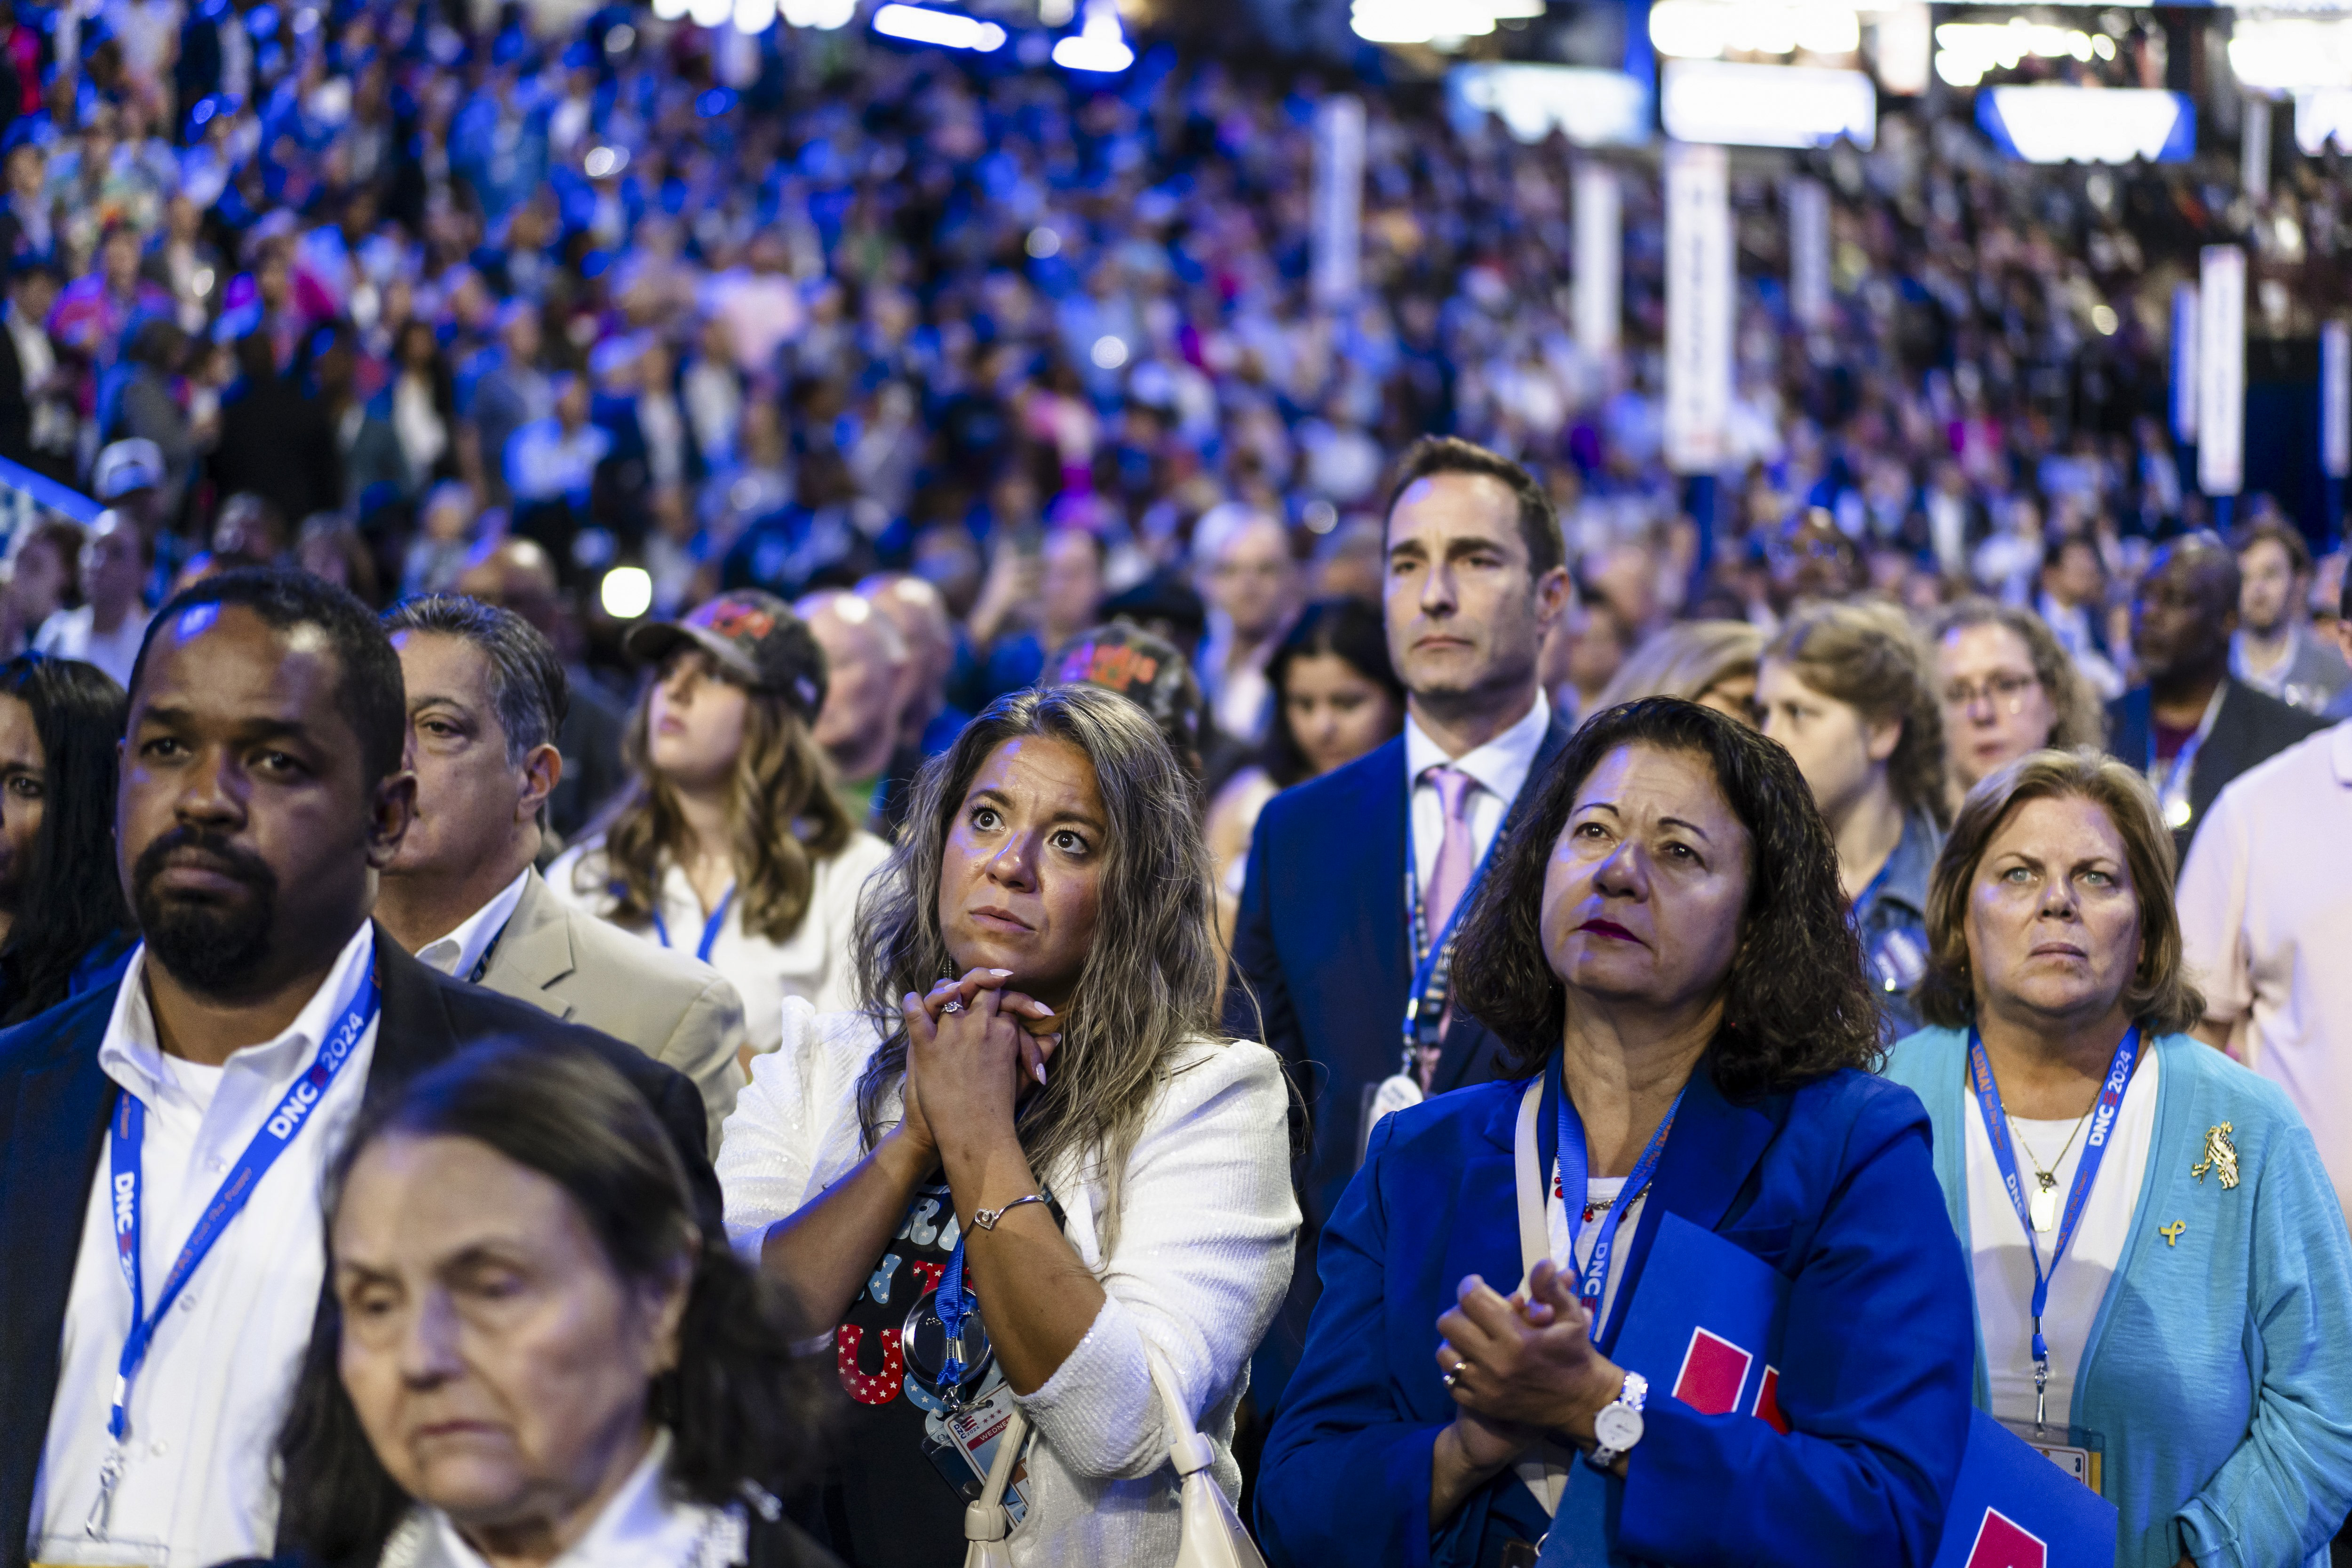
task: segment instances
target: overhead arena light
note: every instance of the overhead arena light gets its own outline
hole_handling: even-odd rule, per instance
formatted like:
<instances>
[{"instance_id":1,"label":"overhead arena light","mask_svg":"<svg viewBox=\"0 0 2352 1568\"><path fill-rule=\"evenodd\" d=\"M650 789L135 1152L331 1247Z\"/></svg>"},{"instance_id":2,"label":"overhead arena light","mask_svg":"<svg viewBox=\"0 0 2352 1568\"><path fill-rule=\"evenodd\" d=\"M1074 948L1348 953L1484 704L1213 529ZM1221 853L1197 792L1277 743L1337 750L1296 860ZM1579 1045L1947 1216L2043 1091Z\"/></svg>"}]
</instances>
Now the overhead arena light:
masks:
<instances>
[{"instance_id":1,"label":"overhead arena light","mask_svg":"<svg viewBox=\"0 0 2352 1568\"><path fill-rule=\"evenodd\" d=\"M2306 17L2272 17L2237 20L2228 49L2231 69L2242 86L2258 90L2292 91L2352 87L2352 24L2344 20Z\"/></svg>"},{"instance_id":2,"label":"overhead arena light","mask_svg":"<svg viewBox=\"0 0 2352 1568\"><path fill-rule=\"evenodd\" d=\"M2084 163L2174 162L2188 160L2194 149L2195 112L2188 95L2158 89L2092 88L2049 84L1990 88L1977 95L1977 116L1980 126L2009 155L2034 163Z\"/></svg>"},{"instance_id":3,"label":"overhead arena light","mask_svg":"<svg viewBox=\"0 0 2352 1568\"><path fill-rule=\"evenodd\" d=\"M2013 69L2025 58L2072 58L2084 63L2116 58L2115 39L2105 34L2034 22L2020 17L2004 24L1951 22L1935 27L1937 74L1951 87L1975 88L1992 68Z\"/></svg>"},{"instance_id":4,"label":"overhead arena light","mask_svg":"<svg viewBox=\"0 0 2352 1568\"><path fill-rule=\"evenodd\" d=\"M1126 70L1134 62L1134 52L1127 43L1118 19L1115 0L1087 0L1081 32L1058 39L1052 52L1054 62L1068 69L1099 73L1115 73Z\"/></svg>"},{"instance_id":5,"label":"overhead arena light","mask_svg":"<svg viewBox=\"0 0 2352 1568\"><path fill-rule=\"evenodd\" d=\"M1681 58L1667 60L1662 72L1661 119L1667 135L1681 142L1797 148L1826 146L1843 137L1865 151L1875 143L1875 89L1866 73L1830 68Z\"/></svg>"},{"instance_id":6,"label":"overhead arena light","mask_svg":"<svg viewBox=\"0 0 2352 1568\"><path fill-rule=\"evenodd\" d=\"M910 5L896 3L884 5L875 12L870 25L876 33L913 42L986 53L1001 48L1009 37L1002 26L959 14L943 12Z\"/></svg>"},{"instance_id":7,"label":"overhead arena light","mask_svg":"<svg viewBox=\"0 0 2352 1568\"><path fill-rule=\"evenodd\" d=\"M1453 47L1468 37L1490 35L1500 21L1538 18L1545 14L1545 0L1352 0L1351 27L1358 37L1369 42L1393 45L1430 45L1442 48Z\"/></svg>"},{"instance_id":8,"label":"overhead arena light","mask_svg":"<svg viewBox=\"0 0 2352 1568\"><path fill-rule=\"evenodd\" d=\"M783 21L792 26L819 30L835 30L845 26L854 18L856 0L782 0L780 8Z\"/></svg>"},{"instance_id":9,"label":"overhead arena light","mask_svg":"<svg viewBox=\"0 0 2352 1568\"><path fill-rule=\"evenodd\" d=\"M1650 42L1659 54L1680 58L1718 58L1727 54L1790 55L1801 51L1822 55L1850 55L1861 48L1860 25L1853 5L1821 0L1657 0L1649 16Z\"/></svg>"},{"instance_id":10,"label":"overhead arena light","mask_svg":"<svg viewBox=\"0 0 2352 1568\"><path fill-rule=\"evenodd\" d=\"M1576 146L1643 144L1650 135L1650 95L1645 86L1625 73L1589 68L1532 63L1482 62L1453 66L1446 77L1449 101L1457 110L1495 115L1517 141L1536 145L1556 130Z\"/></svg>"}]
</instances>

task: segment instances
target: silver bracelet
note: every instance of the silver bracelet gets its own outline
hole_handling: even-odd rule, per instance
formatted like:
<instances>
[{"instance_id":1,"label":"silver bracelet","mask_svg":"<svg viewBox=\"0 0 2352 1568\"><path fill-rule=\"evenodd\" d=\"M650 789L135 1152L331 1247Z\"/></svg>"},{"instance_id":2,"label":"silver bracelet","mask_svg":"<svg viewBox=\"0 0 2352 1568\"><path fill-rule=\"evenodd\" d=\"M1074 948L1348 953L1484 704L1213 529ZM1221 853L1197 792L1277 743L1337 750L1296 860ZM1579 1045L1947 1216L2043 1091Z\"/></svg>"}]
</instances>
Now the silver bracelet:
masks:
<instances>
[{"instance_id":1,"label":"silver bracelet","mask_svg":"<svg viewBox=\"0 0 2352 1568\"><path fill-rule=\"evenodd\" d=\"M1034 1193L1018 1198L996 1209L976 1209L972 1217L973 1224L982 1230L992 1231L1005 1215L1024 1205L1047 1203L1048 1199L1042 1194Z\"/></svg>"}]
</instances>

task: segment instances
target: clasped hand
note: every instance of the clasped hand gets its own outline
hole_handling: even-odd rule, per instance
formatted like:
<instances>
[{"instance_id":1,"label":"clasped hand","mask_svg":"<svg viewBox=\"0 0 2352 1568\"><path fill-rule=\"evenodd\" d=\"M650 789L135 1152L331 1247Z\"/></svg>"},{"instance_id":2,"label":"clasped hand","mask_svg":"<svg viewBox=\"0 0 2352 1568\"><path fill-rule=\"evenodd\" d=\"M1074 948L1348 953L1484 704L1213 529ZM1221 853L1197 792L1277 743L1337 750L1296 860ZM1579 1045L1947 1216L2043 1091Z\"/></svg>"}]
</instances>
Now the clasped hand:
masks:
<instances>
[{"instance_id":1,"label":"clasped hand","mask_svg":"<svg viewBox=\"0 0 2352 1568\"><path fill-rule=\"evenodd\" d=\"M1437 1320L1444 1342L1436 1352L1441 1371L1452 1374L1451 1392L1457 1407L1455 1432L1465 1458L1485 1469L1501 1469L1550 1432L1588 1449L1593 1446L1592 1417L1619 1394L1623 1373L1598 1352L1591 1340L1592 1321L1578 1296L1572 1278L1548 1260L1537 1263L1524 1293L1505 1298L1475 1274L1460 1282L1456 1306Z\"/></svg>"},{"instance_id":2,"label":"clasped hand","mask_svg":"<svg viewBox=\"0 0 2352 1568\"><path fill-rule=\"evenodd\" d=\"M943 1140L1010 1134L1022 1096L1045 1088L1048 1064L1061 1039L1061 1021L1049 1005L1006 987L1012 971L975 968L960 978L943 980L924 996L908 992L901 1002L908 1038L901 1135L945 1156Z\"/></svg>"}]
</instances>

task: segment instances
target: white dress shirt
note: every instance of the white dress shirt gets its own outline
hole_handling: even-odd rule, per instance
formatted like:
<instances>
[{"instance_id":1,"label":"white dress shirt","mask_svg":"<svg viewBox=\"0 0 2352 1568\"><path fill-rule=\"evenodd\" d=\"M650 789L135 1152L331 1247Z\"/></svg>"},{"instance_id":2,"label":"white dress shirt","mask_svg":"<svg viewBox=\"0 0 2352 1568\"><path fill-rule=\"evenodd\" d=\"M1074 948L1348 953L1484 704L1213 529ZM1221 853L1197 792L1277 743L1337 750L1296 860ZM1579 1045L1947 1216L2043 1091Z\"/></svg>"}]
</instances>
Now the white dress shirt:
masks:
<instances>
[{"instance_id":1,"label":"white dress shirt","mask_svg":"<svg viewBox=\"0 0 2352 1568\"><path fill-rule=\"evenodd\" d=\"M127 689L152 615L136 605L112 633L97 631L92 605L86 605L56 612L41 624L34 637L34 650L58 658L83 660L103 670Z\"/></svg>"},{"instance_id":2,"label":"white dress shirt","mask_svg":"<svg viewBox=\"0 0 2352 1568\"><path fill-rule=\"evenodd\" d=\"M1465 805L1472 831L1473 865L1481 863L1532 768L1551 720L1549 699L1538 690L1529 713L1494 739L1458 758L1450 758L1410 715L1405 725L1406 764L1411 795L1412 848L1419 886L1426 890L1434 873L1444 828L1444 808L1436 785L1425 776L1431 768L1448 763L1471 776L1482 787L1471 792Z\"/></svg>"},{"instance_id":3,"label":"white dress shirt","mask_svg":"<svg viewBox=\"0 0 2352 1568\"><path fill-rule=\"evenodd\" d=\"M108 1536L166 1568L191 1568L272 1552L279 1501L271 1472L277 1435L311 1331L324 1278L320 1181L361 1103L379 1030L373 1019L304 1129L267 1172L159 1326L130 1396L124 1472L114 1492ZM373 957L372 924L361 924L323 984L284 1034L207 1068L163 1055L144 986L145 948L132 955L99 1051L100 1068L148 1109L142 1160L143 1283L152 1300L222 1180L356 995ZM102 1154L90 1188L65 1319L59 1373L30 1513L32 1558L76 1562L109 1443L107 1427L121 1349L131 1328L131 1300L117 1259L108 1164Z\"/></svg>"},{"instance_id":4,"label":"white dress shirt","mask_svg":"<svg viewBox=\"0 0 2352 1568\"><path fill-rule=\"evenodd\" d=\"M419 948L415 957L445 975L467 981L511 919L528 883L530 868L527 868L474 914L449 933Z\"/></svg>"},{"instance_id":5,"label":"white dress shirt","mask_svg":"<svg viewBox=\"0 0 2352 1568\"><path fill-rule=\"evenodd\" d=\"M2064 1443L2075 1379L2093 1323L2128 1237L2155 1134L2159 1060L2144 1037L2141 1056L2124 1097L2102 1163L2066 1253L2051 1282L2042 1325L2051 1360L2047 1400L2049 1443ZM1972 1279L1993 1415L2016 1428L2031 1431L2035 1413L2031 1308L2035 1278L2025 1231L2003 1184L1984 1123L1972 1092L1963 1104ZM2033 1158L2053 1160L2062 1217L2088 1136L2073 1119L2048 1121L2015 1119L2010 1142L2021 1180L2030 1194L2038 1185ZM2035 1237L2046 1272L2057 1235L2056 1230Z\"/></svg>"},{"instance_id":6,"label":"white dress shirt","mask_svg":"<svg viewBox=\"0 0 2352 1568\"><path fill-rule=\"evenodd\" d=\"M673 1439L666 1428L583 1535L551 1562L548 1568L721 1568L748 1561L748 1529L740 1509L721 1510L672 1496L663 1483ZM445 1513L422 1507L410 1514L387 1544L378 1568L488 1568Z\"/></svg>"},{"instance_id":7,"label":"white dress shirt","mask_svg":"<svg viewBox=\"0 0 2352 1568\"><path fill-rule=\"evenodd\" d=\"M846 1011L857 1005L856 901L868 877L888 861L889 846L862 829L835 856L812 862L814 879L809 908L793 936L782 944L744 930L740 899L730 900L705 961L731 983L743 1000L747 1041L754 1054L772 1051L782 1037L782 1009L787 997L805 998L821 1012ZM601 919L609 919L615 900L608 890L601 837L570 850L551 866L544 879L558 898ZM669 947L698 958L708 921L702 904L683 868L666 860L658 889L659 911ZM655 927L628 928L650 942L662 942Z\"/></svg>"},{"instance_id":8,"label":"white dress shirt","mask_svg":"<svg viewBox=\"0 0 2352 1568\"><path fill-rule=\"evenodd\" d=\"M2352 722L2307 737L2226 785L2199 830L2180 875L2178 901L2186 962L2200 979L2209 1020L2229 1027L2231 1048L2242 1061L2283 1088L2311 1130L2342 1204L2352 1214Z\"/></svg>"}]
</instances>

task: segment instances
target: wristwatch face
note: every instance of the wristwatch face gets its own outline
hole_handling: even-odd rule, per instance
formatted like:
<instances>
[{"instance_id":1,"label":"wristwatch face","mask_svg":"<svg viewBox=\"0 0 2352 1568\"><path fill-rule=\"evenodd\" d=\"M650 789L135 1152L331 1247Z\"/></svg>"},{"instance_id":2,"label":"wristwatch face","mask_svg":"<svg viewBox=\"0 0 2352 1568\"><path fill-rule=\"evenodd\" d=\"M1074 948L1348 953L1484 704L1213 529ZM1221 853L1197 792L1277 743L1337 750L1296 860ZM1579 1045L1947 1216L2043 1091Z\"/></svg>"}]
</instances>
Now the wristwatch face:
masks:
<instances>
[{"instance_id":1,"label":"wristwatch face","mask_svg":"<svg viewBox=\"0 0 2352 1568\"><path fill-rule=\"evenodd\" d=\"M1638 1442L1644 1430L1643 1419L1640 1413L1622 1404L1611 1404L1598 1412L1595 1420L1595 1436L1601 1446L1622 1453Z\"/></svg>"}]
</instances>

